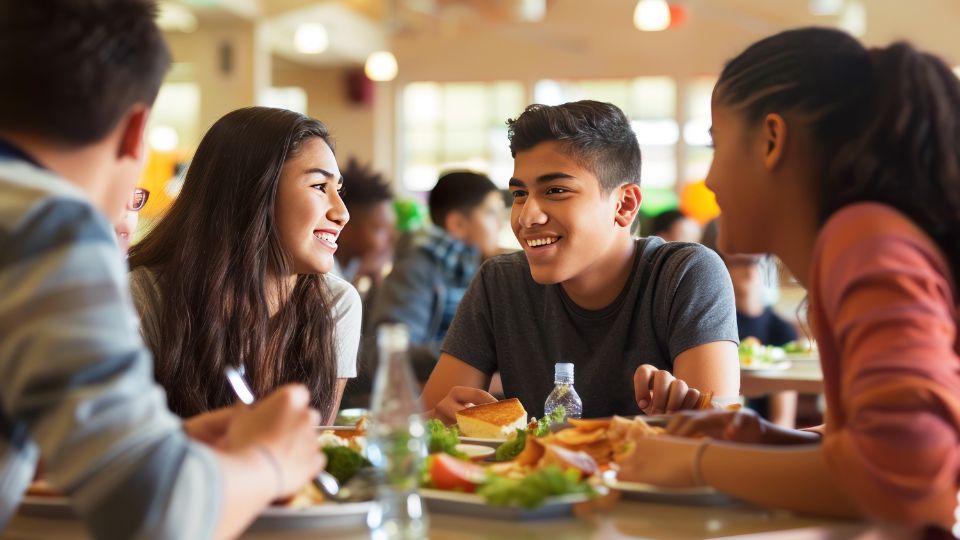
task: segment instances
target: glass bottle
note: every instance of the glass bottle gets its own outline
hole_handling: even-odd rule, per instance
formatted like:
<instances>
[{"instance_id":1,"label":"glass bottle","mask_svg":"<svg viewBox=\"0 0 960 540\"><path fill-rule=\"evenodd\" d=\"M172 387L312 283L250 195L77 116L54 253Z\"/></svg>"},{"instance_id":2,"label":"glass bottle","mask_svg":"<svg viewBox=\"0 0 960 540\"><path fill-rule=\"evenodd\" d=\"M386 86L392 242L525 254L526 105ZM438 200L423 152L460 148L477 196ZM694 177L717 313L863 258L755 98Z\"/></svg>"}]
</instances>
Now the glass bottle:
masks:
<instances>
[{"instance_id":1,"label":"glass bottle","mask_svg":"<svg viewBox=\"0 0 960 540\"><path fill-rule=\"evenodd\" d=\"M555 410L558 406L563 406L565 410L567 418L580 418L582 414L582 403L580 398L574 388L574 364L570 363L557 363L555 366L555 386L545 402L544 409L545 415L549 414Z\"/></svg>"},{"instance_id":2,"label":"glass bottle","mask_svg":"<svg viewBox=\"0 0 960 540\"><path fill-rule=\"evenodd\" d=\"M384 324L379 327L377 337L379 361L374 381L369 428L367 434L367 457L380 471L376 501L368 515L367 522L374 540L400 540L427 538L428 518L418 492L420 475L427 452L425 431L414 377L408 355L409 337L407 327L402 324Z\"/></svg>"}]
</instances>

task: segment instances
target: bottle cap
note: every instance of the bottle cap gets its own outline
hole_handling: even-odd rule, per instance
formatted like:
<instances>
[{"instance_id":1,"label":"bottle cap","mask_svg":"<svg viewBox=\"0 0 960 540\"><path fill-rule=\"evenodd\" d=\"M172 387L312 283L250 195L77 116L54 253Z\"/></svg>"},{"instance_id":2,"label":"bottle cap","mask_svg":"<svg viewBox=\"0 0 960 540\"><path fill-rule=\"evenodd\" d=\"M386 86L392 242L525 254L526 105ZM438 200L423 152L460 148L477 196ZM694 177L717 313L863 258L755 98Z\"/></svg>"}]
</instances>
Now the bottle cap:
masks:
<instances>
[{"instance_id":1,"label":"bottle cap","mask_svg":"<svg viewBox=\"0 0 960 540\"><path fill-rule=\"evenodd\" d=\"M555 366L555 377L560 377L573 379L574 375L574 363L556 363Z\"/></svg>"},{"instance_id":2,"label":"bottle cap","mask_svg":"<svg viewBox=\"0 0 960 540\"><path fill-rule=\"evenodd\" d=\"M377 338L379 347L395 351L403 351L407 350L409 342L409 333L406 325L401 323L384 323L379 326Z\"/></svg>"}]
</instances>

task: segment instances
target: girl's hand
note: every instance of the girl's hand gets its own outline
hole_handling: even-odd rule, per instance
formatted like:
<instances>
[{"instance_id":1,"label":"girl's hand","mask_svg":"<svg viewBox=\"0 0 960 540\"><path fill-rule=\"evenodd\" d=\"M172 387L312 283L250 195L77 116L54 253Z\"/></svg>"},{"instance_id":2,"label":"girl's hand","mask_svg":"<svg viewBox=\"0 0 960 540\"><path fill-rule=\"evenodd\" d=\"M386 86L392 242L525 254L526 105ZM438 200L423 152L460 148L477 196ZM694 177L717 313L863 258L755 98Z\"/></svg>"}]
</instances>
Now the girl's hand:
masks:
<instances>
[{"instance_id":1,"label":"girl's hand","mask_svg":"<svg viewBox=\"0 0 960 540\"><path fill-rule=\"evenodd\" d=\"M765 443L771 428L772 424L758 415L755 411L748 409L740 409L735 411L723 410L710 410L679 413L670 421L666 428L668 434L680 437L709 437L714 439L740 443L757 444Z\"/></svg>"},{"instance_id":2,"label":"girl's hand","mask_svg":"<svg viewBox=\"0 0 960 540\"><path fill-rule=\"evenodd\" d=\"M658 369L652 365L644 364L637 369L634 375L635 396L639 407L647 415L670 413L683 409L690 409L695 408L700 397L699 390L689 387L686 382L673 376L670 372Z\"/></svg>"},{"instance_id":3,"label":"girl's hand","mask_svg":"<svg viewBox=\"0 0 960 540\"><path fill-rule=\"evenodd\" d=\"M278 479L277 496L282 497L293 495L325 465L324 454L319 451L316 430L320 417L319 412L309 407L310 393L304 386L291 384L282 387L264 399L248 407L239 408L229 425L225 437L225 446L227 451L256 453L274 469Z\"/></svg>"},{"instance_id":4,"label":"girl's hand","mask_svg":"<svg viewBox=\"0 0 960 540\"><path fill-rule=\"evenodd\" d=\"M664 435L665 436L646 436L633 439L634 447L629 453L617 459L620 469L617 478L623 481L647 483L665 487L696 487L700 485L695 479L694 467L698 449L703 442Z\"/></svg>"},{"instance_id":5,"label":"girl's hand","mask_svg":"<svg viewBox=\"0 0 960 540\"><path fill-rule=\"evenodd\" d=\"M238 411L242 410L242 406L234 406L204 413L194 416L184 421L183 427L188 436L193 439L215 448L223 449L226 443L226 435L230 425Z\"/></svg>"}]
</instances>

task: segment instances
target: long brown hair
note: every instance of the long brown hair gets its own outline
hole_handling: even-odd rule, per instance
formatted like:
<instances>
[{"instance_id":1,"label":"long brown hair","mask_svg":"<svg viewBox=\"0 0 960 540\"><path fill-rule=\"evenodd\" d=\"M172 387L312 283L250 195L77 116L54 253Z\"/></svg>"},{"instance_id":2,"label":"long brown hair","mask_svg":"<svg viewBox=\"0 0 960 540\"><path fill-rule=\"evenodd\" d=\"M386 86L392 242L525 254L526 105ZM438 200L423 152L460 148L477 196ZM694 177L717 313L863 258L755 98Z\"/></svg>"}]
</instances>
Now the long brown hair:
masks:
<instances>
[{"instance_id":1,"label":"long brown hair","mask_svg":"<svg viewBox=\"0 0 960 540\"><path fill-rule=\"evenodd\" d=\"M282 167L309 138L318 137L332 147L326 126L316 120L288 110L254 107L233 111L216 122L204 137L187 172L180 195L157 225L130 252L130 268L146 267L155 275L161 294L160 334L157 338L155 376L166 389L171 410L185 417L235 402L226 382L223 369L228 365L242 366L255 394L262 397L285 382L300 382L311 388L314 404L327 419L334 405L336 377L336 354L332 300L322 275L299 275L291 291L283 278L293 272L290 257L282 248L275 225L275 203ZM267 296L269 279L287 300L273 317L269 316Z\"/></svg>"},{"instance_id":2,"label":"long brown hair","mask_svg":"<svg viewBox=\"0 0 960 540\"><path fill-rule=\"evenodd\" d=\"M714 91L714 102L739 109L749 123L758 123L768 113L795 111L807 121L822 160L819 211L821 224L843 206L863 201L883 202L899 210L925 231L937 244L951 265L955 283L960 283L960 82L943 61L902 41L883 48L865 49L855 38L834 29L806 28L783 32L754 43L725 67Z\"/></svg>"}]
</instances>

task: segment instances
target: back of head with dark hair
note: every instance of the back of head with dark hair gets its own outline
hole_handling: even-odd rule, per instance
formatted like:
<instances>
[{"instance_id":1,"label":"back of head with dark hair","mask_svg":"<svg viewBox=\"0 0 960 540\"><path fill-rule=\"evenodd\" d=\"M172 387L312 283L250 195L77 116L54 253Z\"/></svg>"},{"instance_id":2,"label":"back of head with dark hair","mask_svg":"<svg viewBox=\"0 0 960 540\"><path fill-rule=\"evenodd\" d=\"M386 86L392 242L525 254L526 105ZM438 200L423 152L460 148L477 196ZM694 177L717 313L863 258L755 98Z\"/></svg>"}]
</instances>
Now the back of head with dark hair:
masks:
<instances>
[{"instance_id":1,"label":"back of head with dark hair","mask_svg":"<svg viewBox=\"0 0 960 540\"><path fill-rule=\"evenodd\" d=\"M481 204L490 192L498 191L496 185L485 175L468 171L456 171L443 174L429 194L428 201L431 219L436 226L443 227L447 215L454 210L466 214Z\"/></svg>"},{"instance_id":2,"label":"back of head with dark hair","mask_svg":"<svg viewBox=\"0 0 960 540\"><path fill-rule=\"evenodd\" d=\"M151 0L48 0L36 1L0 0L0 72L4 76L0 88L0 129L23 132L73 147L93 143L107 135L134 104L152 105L170 61L169 53L162 36L154 21L156 7Z\"/></svg>"},{"instance_id":3,"label":"back of head with dark hair","mask_svg":"<svg viewBox=\"0 0 960 540\"><path fill-rule=\"evenodd\" d=\"M677 222L687 218L687 216L678 210L667 210L654 217L651 222L651 234L654 235L667 231Z\"/></svg>"},{"instance_id":4,"label":"back of head with dark hair","mask_svg":"<svg viewBox=\"0 0 960 540\"><path fill-rule=\"evenodd\" d=\"M256 395L265 395L286 382L300 382L312 390L313 402L326 419L332 409L336 375L333 306L323 275L300 274L289 291L284 277L293 274L293 262L282 246L276 227L275 203L283 167L309 140L320 139L331 145L327 128L320 121L289 110L259 107L235 110L215 122L201 141L185 177L181 193L161 220L130 252L130 269L145 267L154 273L163 300L155 367L157 379L166 389L171 409L183 417L232 404L233 397L222 376L225 365L242 365ZM271 317L268 311L269 279L289 294L287 303Z\"/></svg>"},{"instance_id":5,"label":"back of head with dark hair","mask_svg":"<svg viewBox=\"0 0 960 540\"><path fill-rule=\"evenodd\" d=\"M376 172L368 165L363 165L355 158L351 157L346 166L341 172L344 179L345 190L342 198L348 210L352 212L356 209L362 207L368 207L383 202L392 201L394 196L390 184L381 174Z\"/></svg>"},{"instance_id":6,"label":"back of head with dark hair","mask_svg":"<svg viewBox=\"0 0 960 540\"><path fill-rule=\"evenodd\" d=\"M511 152L514 157L521 151L528 150L543 142L558 141L565 152L582 167L592 172L599 179L602 191L607 193L626 183L640 184L641 162L641 151L635 134L626 115L617 107L609 103L585 100L554 106L535 104L528 106L518 118L507 120Z\"/></svg>"},{"instance_id":7,"label":"back of head with dark hair","mask_svg":"<svg viewBox=\"0 0 960 540\"><path fill-rule=\"evenodd\" d=\"M725 66L713 94L715 104L739 110L748 122L756 124L767 114L793 112L806 122L823 163L819 191L819 219L824 223L836 210L855 202L870 201L885 203L901 211L933 238L949 260L956 280L960 283L960 82L944 62L901 41L884 48L865 49L855 38L833 29L807 28L783 32L755 43Z\"/></svg>"}]
</instances>

